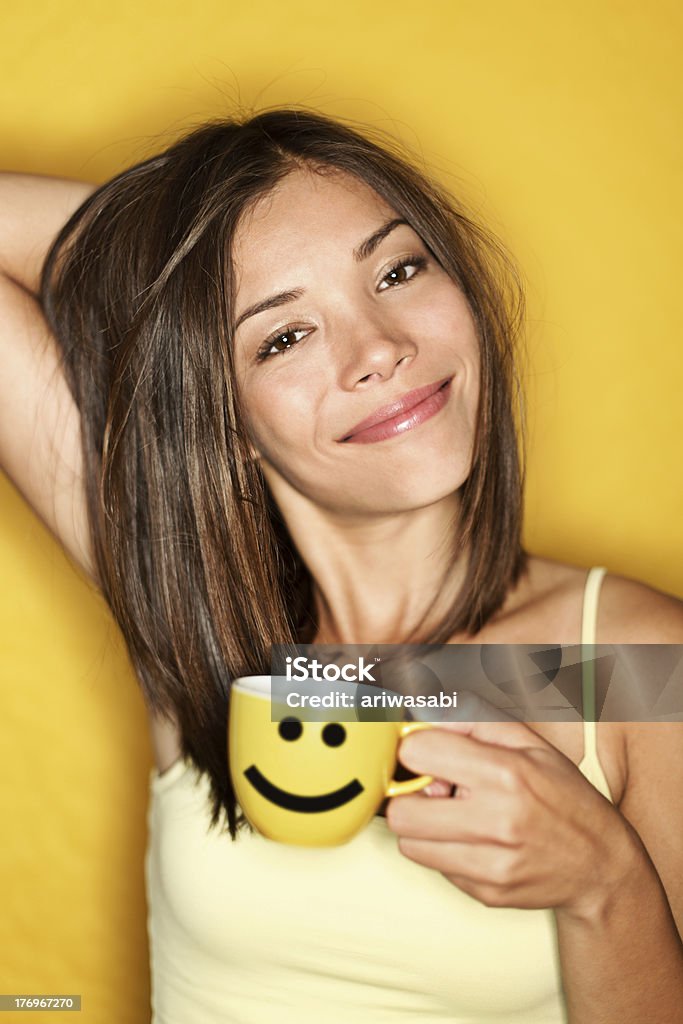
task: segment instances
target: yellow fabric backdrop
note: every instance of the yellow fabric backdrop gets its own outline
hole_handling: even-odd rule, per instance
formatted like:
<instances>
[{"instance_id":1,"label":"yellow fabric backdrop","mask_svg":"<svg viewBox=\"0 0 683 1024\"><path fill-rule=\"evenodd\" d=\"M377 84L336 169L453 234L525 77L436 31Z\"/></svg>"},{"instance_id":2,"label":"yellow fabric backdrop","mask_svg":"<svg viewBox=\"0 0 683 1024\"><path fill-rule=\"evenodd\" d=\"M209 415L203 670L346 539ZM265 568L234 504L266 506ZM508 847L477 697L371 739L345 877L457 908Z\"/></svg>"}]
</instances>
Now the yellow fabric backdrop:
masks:
<instances>
[{"instance_id":1,"label":"yellow fabric backdrop","mask_svg":"<svg viewBox=\"0 0 683 1024\"><path fill-rule=\"evenodd\" d=\"M460 190L517 254L529 282L530 452L526 540L533 551L580 564L600 563L675 593L683 594L683 490L681 468L683 350L681 335L681 9L673 0L614 0L537 3L533 0L454 0L376 4L351 0L337 6L306 0L232 5L214 0L148 0L147 4L36 0L4 10L0 42L2 143L5 167L101 180L146 154L189 124L233 111L235 100L257 108L299 102L387 128L419 151L447 185ZM0 847L0 992L83 993L83 1024L141 1024L149 1019L143 864L147 772L151 762L142 704L120 640L101 600L76 575L54 542L3 478L0 528L2 684L0 808L4 837ZM20 1020L53 1019L37 1012Z\"/></svg>"}]
</instances>

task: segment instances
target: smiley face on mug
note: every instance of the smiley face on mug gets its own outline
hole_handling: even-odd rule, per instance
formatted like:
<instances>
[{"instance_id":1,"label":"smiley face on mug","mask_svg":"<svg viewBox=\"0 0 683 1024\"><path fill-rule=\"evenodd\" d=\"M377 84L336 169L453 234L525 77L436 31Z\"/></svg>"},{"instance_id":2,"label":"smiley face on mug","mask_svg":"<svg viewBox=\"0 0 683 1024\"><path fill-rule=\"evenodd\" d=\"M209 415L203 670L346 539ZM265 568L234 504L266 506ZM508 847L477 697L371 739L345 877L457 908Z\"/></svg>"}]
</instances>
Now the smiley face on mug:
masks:
<instances>
[{"instance_id":1,"label":"smiley face on mug","mask_svg":"<svg viewBox=\"0 0 683 1024\"><path fill-rule=\"evenodd\" d=\"M229 759L232 778L239 803L250 823L267 838L303 845L334 845L348 841L371 820L386 796L422 788L428 781L412 779L404 783L392 782L397 760L398 744L407 727L416 725L389 721L305 721L289 713L279 721L273 721L270 697L270 677L250 677L235 681L232 688L229 733Z\"/></svg>"},{"instance_id":2,"label":"smiley face on mug","mask_svg":"<svg viewBox=\"0 0 683 1024\"><path fill-rule=\"evenodd\" d=\"M337 789L316 795L307 795L282 789L271 781L256 765L252 764L245 770L244 775L256 791L265 799L281 808L299 813L312 814L334 810L356 798L365 790L362 783L355 777ZM347 738L347 730L343 724L330 722L324 725L314 740L318 739L327 746L334 749L343 745ZM306 726L296 717L287 717L278 722L278 733L281 739L288 743L293 743L301 739ZM306 786L306 780L302 778L302 784ZM306 723L308 727L315 723Z\"/></svg>"}]
</instances>

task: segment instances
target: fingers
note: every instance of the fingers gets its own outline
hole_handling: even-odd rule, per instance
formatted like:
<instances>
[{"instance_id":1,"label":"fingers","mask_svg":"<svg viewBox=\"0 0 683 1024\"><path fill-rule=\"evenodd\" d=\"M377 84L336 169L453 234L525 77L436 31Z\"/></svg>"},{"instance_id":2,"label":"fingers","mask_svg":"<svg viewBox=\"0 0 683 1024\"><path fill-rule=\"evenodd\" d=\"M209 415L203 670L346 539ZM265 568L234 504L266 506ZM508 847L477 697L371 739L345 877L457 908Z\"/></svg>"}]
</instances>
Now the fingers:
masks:
<instances>
[{"instance_id":1,"label":"fingers","mask_svg":"<svg viewBox=\"0 0 683 1024\"><path fill-rule=\"evenodd\" d=\"M512 881L519 861L519 854L515 849L483 843L437 842L426 840L400 838L398 843L401 854L424 866L439 871L448 876L455 876L472 883L491 885L505 885Z\"/></svg>"},{"instance_id":2,"label":"fingers","mask_svg":"<svg viewBox=\"0 0 683 1024\"><path fill-rule=\"evenodd\" d=\"M438 723L438 728L462 735L466 735L482 743L512 749L520 749L532 747L539 747L543 748L551 746L548 742L531 729L524 723L507 717L503 720L477 721L456 721L446 720Z\"/></svg>"},{"instance_id":3,"label":"fingers","mask_svg":"<svg viewBox=\"0 0 683 1024\"><path fill-rule=\"evenodd\" d=\"M486 785L505 785L507 776L514 770L515 759L519 760L519 753L507 748L474 741L470 736L464 735L458 730L446 729L445 724L438 727L413 733L402 740L399 749L399 759L404 766L418 774L428 774L456 785L477 786Z\"/></svg>"},{"instance_id":4,"label":"fingers","mask_svg":"<svg viewBox=\"0 0 683 1024\"><path fill-rule=\"evenodd\" d=\"M435 779L420 792L429 797L452 797L453 784L445 780L439 779Z\"/></svg>"},{"instance_id":5,"label":"fingers","mask_svg":"<svg viewBox=\"0 0 683 1024\"><path fill-rule=\"evenodd\" d=\"M467 844L483 842L513 846L517 844L511 831L507 830L503 801L499 794L489 793L477 799L435 798L426 800L417 795L396 797L389 802L386 809L387 826L401 838L433 841L437 843L457 842Z\"/></svg>"}]
</instances>

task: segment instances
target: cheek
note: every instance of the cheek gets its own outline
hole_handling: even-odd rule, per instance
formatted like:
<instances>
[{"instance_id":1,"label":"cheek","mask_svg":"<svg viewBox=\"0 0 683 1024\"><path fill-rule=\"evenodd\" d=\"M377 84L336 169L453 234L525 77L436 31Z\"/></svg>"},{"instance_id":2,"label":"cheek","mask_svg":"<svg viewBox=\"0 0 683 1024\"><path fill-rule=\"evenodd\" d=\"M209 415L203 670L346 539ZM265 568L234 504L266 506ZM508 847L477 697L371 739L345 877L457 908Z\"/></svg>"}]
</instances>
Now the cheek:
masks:
<instances>
[{"instance_id":1,"label":"cheek","mask_svg":"<svg viewBox=\"0 0 683 1024\"><path fill-rule=\"evenodd\" d=\"M275 464L296 453L310 451L313 433L313 417L311 400L298 390L276 385L252 389L245 395L244 401L251 438L259 453Z\"/></svg>"}]
</instances>

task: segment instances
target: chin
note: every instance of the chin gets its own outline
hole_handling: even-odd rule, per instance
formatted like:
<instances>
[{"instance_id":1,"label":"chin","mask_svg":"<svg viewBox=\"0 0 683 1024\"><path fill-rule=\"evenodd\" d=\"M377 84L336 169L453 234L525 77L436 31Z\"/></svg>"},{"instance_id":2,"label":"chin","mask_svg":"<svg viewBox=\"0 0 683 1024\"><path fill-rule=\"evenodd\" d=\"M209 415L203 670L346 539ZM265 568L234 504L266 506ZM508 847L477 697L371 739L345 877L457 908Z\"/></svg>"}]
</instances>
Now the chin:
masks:
<instances>
[{"instance_id":1,"label":"chin","mask_svg":"<svg viewBox=\"0 0 683 1024\"><path fill-rule=\"evenodd\" d=\"M457 493L471 473L471 453L455 450L451 446L445 453L443 448L428 450L417 448L409 453L410 457L387 461L386 472L374 478L374 485L369 484L366 493L374 493L376 503L398 510L426 507Z\"/></svg>"},{"instance_id":2,"label":"chin","mask_svg":"<svg viewBox=\"0 0 683 1024\"><path fill-rule=\"evenodd\" d=\"M351 513L383 515L427 508L450 497L454 499L471 472L469 463L457 464L450 463L449 467L423 465L413 472L398 472L368 480L349 485L334 503L340 511L343 505Z\"/></svg>"},{"instance_id":3,"label":"chin","mask_svg":"<svg viewBox=\"0 0 683 1024\"><path fill-rule=\"evenodd\" d=\"M444 487L443 482L438 486L417 486L410 490L401 489L388 494L384 492L378 499L375 509L378 513L385 514L414 511L432 506L449 498L455 501L464 479L456 485Z\"/></svg>"}]
</instances>

